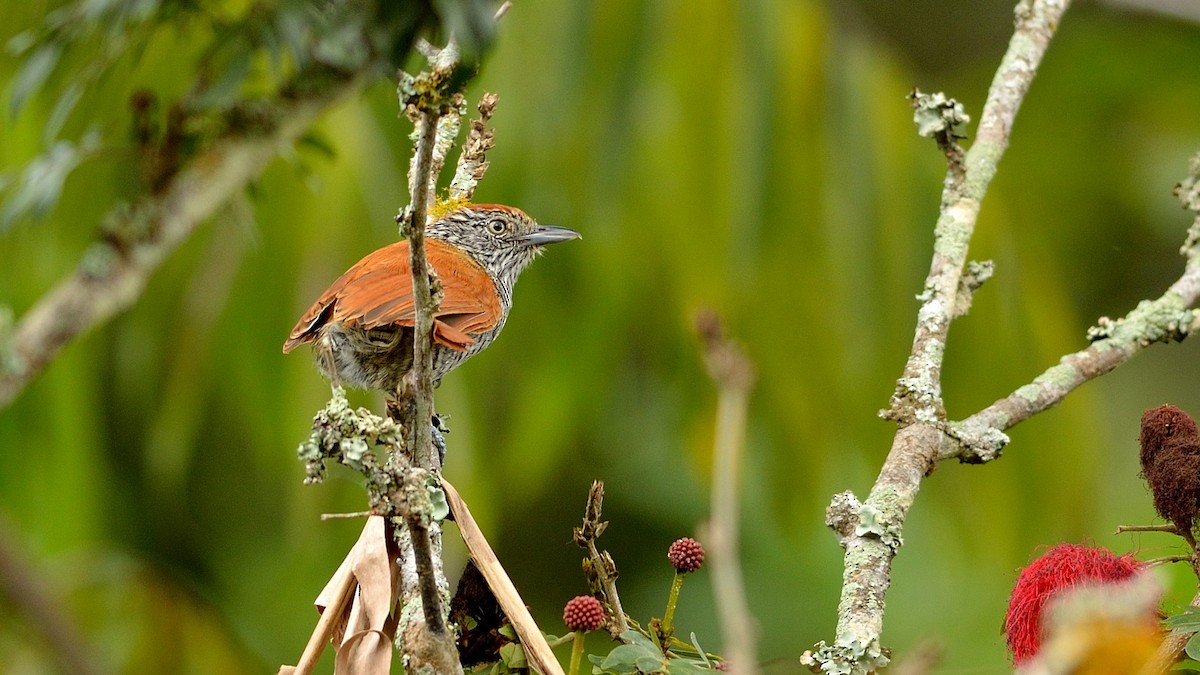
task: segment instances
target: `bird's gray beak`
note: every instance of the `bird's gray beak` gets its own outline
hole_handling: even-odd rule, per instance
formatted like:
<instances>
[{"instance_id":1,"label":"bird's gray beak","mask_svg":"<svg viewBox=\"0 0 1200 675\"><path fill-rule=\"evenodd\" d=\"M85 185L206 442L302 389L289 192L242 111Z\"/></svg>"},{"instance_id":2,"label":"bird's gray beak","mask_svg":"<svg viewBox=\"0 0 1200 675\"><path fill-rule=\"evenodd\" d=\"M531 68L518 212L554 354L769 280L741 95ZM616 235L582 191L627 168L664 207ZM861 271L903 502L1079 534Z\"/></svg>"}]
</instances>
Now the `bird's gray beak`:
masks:
<instances>
[{"instance_id":1,"label":"bird's gray beak","mask_svg":"<svg viewBox=\"0 0 1200 675\"><path fill-rule=\"evenodd\" d=\"M573 240L582 238L578 232L567 228L554 226L538 226L535 231L521 238L529 244L538 246Z\"/></svg>"}]
</instances>

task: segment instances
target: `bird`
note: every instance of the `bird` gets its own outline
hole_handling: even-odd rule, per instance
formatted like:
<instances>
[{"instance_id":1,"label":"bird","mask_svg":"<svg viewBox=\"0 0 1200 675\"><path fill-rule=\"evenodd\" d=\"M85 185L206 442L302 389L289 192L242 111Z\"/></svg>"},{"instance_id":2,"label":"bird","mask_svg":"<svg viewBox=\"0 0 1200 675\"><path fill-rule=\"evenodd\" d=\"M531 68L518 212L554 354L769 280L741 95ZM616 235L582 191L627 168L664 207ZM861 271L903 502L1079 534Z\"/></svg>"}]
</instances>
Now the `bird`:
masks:
<instances>
[{"instance_id":1,"label":"bird","mask_svg":"<svg viewBox=\"0 0 1200 675\"><path fill-rule=\"evenodd\" d=\"M490 345L502 330L512 306L513 288L520 274L543 252L546 245L582 238L578 232L564 227L542 225L518 208L497 204L470 204L453 209L426 227L426 257L441 281L443 296L433 315L433 369L435 384L456 367ZM335 385L343 383L355 388L395 393L412 362L415 307L412 285L409 242L404 239L367 254L328 287L301 317L282 346L285 354L302 344L312 342L318 368Z\"/></svg>"}]
</instances>

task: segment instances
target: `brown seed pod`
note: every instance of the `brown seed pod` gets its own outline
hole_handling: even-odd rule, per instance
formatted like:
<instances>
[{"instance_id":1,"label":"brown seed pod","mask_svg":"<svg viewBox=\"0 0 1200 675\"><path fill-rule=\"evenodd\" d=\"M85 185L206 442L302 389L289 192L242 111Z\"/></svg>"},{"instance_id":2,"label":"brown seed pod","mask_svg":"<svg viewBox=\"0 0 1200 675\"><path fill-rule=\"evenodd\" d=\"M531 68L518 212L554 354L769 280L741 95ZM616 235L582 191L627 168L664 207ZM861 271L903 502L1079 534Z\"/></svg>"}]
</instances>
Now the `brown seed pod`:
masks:
<instances>
[{"instance_id":1,"label":"brown seed pod","mask_svg":"<svg viewBox=\"0 0 1200 675\"><path fill-rule=\"evenodd\" d=\"M1163 405L1146 411L1142 416L1140 457L1142 473L1151 490L1156 511L1176 526L1182 535L1193 542L1192 531L1200 504L1200 432L1192 416L1172 405Z\"/></svg>"}]
</instances>

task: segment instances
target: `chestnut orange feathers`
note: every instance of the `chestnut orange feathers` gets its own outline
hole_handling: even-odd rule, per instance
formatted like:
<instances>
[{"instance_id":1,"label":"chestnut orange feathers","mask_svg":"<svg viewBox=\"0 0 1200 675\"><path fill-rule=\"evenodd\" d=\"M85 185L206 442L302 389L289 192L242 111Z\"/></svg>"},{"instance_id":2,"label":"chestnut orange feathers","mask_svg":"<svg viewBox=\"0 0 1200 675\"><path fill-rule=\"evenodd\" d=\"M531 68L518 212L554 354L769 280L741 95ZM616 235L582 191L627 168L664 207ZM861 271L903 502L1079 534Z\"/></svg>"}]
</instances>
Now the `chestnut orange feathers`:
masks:
<instances>
[{"instance_id":1,"label":"chestnut orange feathers","mask_svg":"<svg viewBox=\"0 0 1200 675\"><path fill-rule=\"evenodd\" d=\"M487 347L499 334L511 309L513 287L521 272L539 255L545 245L579 238L579 233L562 227L542 226L517 208L499 205L470 205L454 211L427 226L426 256L442 283L443 299L434 313L434 373L437 380L474 354ZM282 347L285 353L306 342L314 342L318 366L329 379L360 388L394 391L411 364L415 314L408 241L399 241L368 254L333 283L301 317Z\"/></svg>"}]
</instances>

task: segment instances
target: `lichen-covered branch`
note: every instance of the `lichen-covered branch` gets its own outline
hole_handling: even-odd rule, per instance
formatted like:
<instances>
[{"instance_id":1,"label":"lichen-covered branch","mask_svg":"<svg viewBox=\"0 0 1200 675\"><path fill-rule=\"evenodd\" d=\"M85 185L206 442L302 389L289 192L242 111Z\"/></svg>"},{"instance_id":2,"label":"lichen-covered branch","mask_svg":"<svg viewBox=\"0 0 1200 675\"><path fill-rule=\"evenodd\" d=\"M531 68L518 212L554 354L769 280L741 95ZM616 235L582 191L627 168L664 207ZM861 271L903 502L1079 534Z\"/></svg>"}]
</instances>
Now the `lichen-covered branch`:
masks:
<instances>
[{"instance_id":1,"label":"lichen-covered branch","mask_svg":"<svg viewBox=\"0 0 1200 675\"><path fill-rule=\"evenodd\" d=\"M1177 186L1176 193L1185 208L1193 212L1194 219L1181 250L1185 260L1184 273L1158 299L1142 301L1124 317L1114 320L1103 317L1087 334L1094 342L1086 349L1067 355L1032 381L966 419L949 424L939 458L956 458L967 463L981 463L997 458L1008 441L1004 431L1037 413L1054 406L1077 387L1114 369L1147 347L1160 342L1181 341L1200 327L1200 314L1192 307L1200 297L1200 153L1192 159L1188 178Z\"/></svg>"},{"instance_id":2,"label":"lichen-covered branch","mask_svg":"<svg viewBox=\"0 0 1200 675\"><path fill-rule=\"evenodd\" d=\"M411 216L404 225L409 246L415 311L412 366L405 376L398 396L410 452L418 466L430 472L439 471L441 459L432 439L433 397L433 314L441 300L440 286L426 257L424 233L428 214L433 202L436 176L433 172L435 149L439 144L439 121L454 100L461 102L461 95L447 90L450 74L457 65L456 50L451 59L447 54L453 47L443 49L431 72L415 78L403 78L400 88L401 104L413 111L417 120L416 141L409 179L411 195ZM412 571L402 576L402 593L406 598L421 597L422 616L410 613L402 626L402 642L409 666L419 672L422 667L433 668L435 672L461 672L453 637L447 630L445 619L448 589L441 558L440 527L433 521L429 508L406 510L403 514L409 537L401 543L405 567Z\"/></svg>"},{"instance_id":3,"label":"lichen-covered branch","mask_svg":"<svg viewBox=\"0 0 1200 675\"><path fill-rule=\"evenodd\" d=\"M955 105L929 101L950 117L929 128L947 156L949 164L940 214L935 227L934 254L922 294L913 346L886 417L899 423L891 450L867 499L861 503L850 494L839 495L831 506L828 521L837 525L844 550L844 575L834 644L819 643L807 662L831 672L870 672L889 663L880 642L892 561L902 543L903 523L925 477L933 468L941 452L945 423L941 392L941 370L949 326L961 308L959 291L972 285L963 279L969 245L982 201L1008 142L1015 116L1070 0L1022 0L1015 9L1015 31L989 90L974 142L959 162L953 139L955 121L961 118Z\"/></svg>"}]
</instances>

